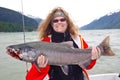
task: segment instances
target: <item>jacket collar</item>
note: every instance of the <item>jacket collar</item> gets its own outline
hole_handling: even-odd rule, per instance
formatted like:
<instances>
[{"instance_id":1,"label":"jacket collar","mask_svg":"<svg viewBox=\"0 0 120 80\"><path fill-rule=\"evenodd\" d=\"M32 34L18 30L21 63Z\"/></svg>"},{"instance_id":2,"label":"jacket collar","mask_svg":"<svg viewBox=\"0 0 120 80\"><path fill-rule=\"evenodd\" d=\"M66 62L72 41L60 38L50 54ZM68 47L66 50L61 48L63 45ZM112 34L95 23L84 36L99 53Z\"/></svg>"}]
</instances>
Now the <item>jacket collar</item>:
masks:
<instances>
[{"instance_id":1,"label":"jacket collar","mask_svg":"<svg viewBox=\"0 0 120 80\"><path fill-rule=\"evenodd\" d=\"M72 35L71 36L74 41L78 46L80 49L81 47L81 40L79 35L75 37Z\"/></svg>"}]
</instances>

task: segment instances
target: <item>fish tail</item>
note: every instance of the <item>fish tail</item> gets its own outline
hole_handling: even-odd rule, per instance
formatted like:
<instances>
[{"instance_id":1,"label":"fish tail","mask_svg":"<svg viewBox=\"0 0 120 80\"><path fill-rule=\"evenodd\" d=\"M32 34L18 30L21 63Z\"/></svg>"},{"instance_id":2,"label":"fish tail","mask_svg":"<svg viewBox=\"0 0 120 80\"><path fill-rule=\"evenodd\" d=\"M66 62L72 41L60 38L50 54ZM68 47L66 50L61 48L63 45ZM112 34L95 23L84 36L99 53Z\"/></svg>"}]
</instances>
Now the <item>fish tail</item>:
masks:
<instances>
[{"instance_id":1,"label":"fish tail","mask_svg":"<svg viewBox=\"0 0 120 80\"><path fill-rule=\"evenodd\" d=\"M109 56L114 56L115 54L112 50L109 44L110 37L108 35L101 43L98 47L100 48L101 52L102 55Z\"/></svg>"}]
</instances>

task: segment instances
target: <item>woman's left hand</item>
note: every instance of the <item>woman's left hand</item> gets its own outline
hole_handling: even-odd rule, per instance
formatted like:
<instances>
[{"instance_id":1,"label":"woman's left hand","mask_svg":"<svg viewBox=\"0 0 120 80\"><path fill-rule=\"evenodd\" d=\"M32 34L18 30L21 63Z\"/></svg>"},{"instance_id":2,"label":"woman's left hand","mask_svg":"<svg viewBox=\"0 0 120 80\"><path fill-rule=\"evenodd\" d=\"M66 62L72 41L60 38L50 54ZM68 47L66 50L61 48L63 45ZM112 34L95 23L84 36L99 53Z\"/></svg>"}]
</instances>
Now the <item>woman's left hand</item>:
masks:
<instances>
[{"instance_id":1,"label":"woman's left hand","mask_svg":"<svg viewBox=\"0 0 120 80\"><path fill-rule=\"evenodd\" d=\"M92 50L92 55L91 59L94 60L99 58L101 54L101 52L99 48L97 47L93 47Z\"/></svg>"}]
</instances>

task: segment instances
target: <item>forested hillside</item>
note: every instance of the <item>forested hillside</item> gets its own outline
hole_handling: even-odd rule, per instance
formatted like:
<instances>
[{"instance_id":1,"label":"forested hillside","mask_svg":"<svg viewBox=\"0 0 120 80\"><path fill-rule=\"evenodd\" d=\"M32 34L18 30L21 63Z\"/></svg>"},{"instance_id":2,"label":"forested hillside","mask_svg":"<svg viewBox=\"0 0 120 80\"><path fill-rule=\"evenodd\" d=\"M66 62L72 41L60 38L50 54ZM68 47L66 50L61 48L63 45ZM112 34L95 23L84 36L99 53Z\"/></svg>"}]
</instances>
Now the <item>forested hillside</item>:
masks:
<instances>
[{"instance_id":1,"label":"forested hillside","mask_svg":"<svg viewBox=\"0 0 120 80\"><path fill-rule=\"evenodd\" d=\"M23 31L23 25L22 14L19 12L12 10L1 7L0 8L0 32L19 32ZM39 22L42 20L38 18L37 19L36 21L34 18L31 18L29 17L24 15L25 30L28 31L32 31L36 30L37 27Z\"/></svg>"},{"instance_id":2,"label":"forested hillside","mask_svg":"<svg viewBox=\"0 0 120 80\"><path fill-rule=\"evenodd\" d=\"M80 28L83 29L120 29L120 10L119 12L115 12L108 15L106 15L96 20L95 20L92 22Z\"/></svg>"}]
</instances>

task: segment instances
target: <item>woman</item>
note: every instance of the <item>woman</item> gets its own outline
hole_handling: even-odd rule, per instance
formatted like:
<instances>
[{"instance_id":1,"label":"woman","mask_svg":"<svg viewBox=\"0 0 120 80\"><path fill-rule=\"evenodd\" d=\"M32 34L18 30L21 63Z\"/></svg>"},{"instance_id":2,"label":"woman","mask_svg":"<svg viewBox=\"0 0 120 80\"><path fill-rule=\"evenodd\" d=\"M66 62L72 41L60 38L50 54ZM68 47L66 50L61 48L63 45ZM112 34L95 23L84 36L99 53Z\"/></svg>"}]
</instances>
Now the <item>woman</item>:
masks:
<instances>
[{"instance_id":1,"label":"woman","mask_svg":"<svg viewBox=\"0 0 120 80\"><path fill-rule=\"evenodd\" d=\"M88 46L87 44L79 33L79 30L70 18L68 14L65 10L60 7L56 7L58 8L55 8L50 12L45 20L39 25L38 29L39 33L39 37L40 41L53 42L58 43L66 41L73 41L73 47L76 48L84 48L82 49L88 48ZM37 62L40 68L40 70L36 69L35 65L33 63L31 68L26 77L26 80L83 80L88 79L87 73L85 76L86 70L84 69L90 69L95 65L97 57L98 59L101 53L99 48L93 48L91 52L92 53L91 62L90 60L89 65L86 65L86 62L82 67L79 65L73 65L59 66L61 65L56 66L47 64L48 62L48 61L45 56L39 56L37 60Z\"/></svg>"}]
</instances>

